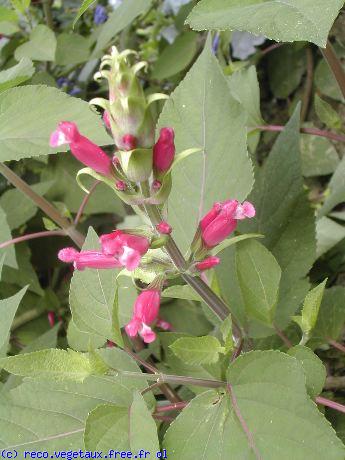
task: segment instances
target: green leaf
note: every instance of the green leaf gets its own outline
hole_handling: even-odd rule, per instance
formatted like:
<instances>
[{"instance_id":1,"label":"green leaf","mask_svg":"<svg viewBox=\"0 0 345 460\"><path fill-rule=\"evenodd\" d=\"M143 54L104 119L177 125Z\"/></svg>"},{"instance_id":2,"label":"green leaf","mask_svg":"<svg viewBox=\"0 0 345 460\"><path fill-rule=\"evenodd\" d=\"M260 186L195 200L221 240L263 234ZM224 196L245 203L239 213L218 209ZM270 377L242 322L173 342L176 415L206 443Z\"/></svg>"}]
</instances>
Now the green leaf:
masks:
<instances>
[{"instance_id":1,"label":"green leaf","mask_svg":"<svg viewBox=\"0 0 345 460\"><path fill-rule=\"evenodd\" d=\"M343 5L343 0L332 0L328 3L326 8L323 0L290 0L286 2L274 0L201 0L191 13L187 19L187 23L196 30L213 29L221 29L240 30L263 35L272 40L289 42L294 41L310 41L322 47L326 47L327 38L332 25Z\"/></svg>"},{"instance_id":2,"label":"green leaf","mask_svg":"<svg viewBox=\"0 0 345 460\"><path fill-rule=\"evenodd\" d=\"M281 276L281 270L275 258L263 245L253 240L249 240L242 243L237 247L236 256L237 273L244 303L248 315L269 325L272 325L278 298L279 287Z\"/></svg>"},{"instance_id":3,"label":"green leaf","mask_svg":"<svg viewBox=\"0 0 345 460\"><path fill-rule=\"evenodd\" d=\"M117 310L116 293L118 289L120 307L127 295L127 301L125 306L131 310L133 302L129 303L128 300L134 291L136 292L135 288L129 289L129 285L123 286L117 286L117 280L118 270L105 270L87 269L83 271L75 271L72 278L70 289L70 305L73 321L75 325L80 331L101 337L105 340L108 339L123 346L122 338L118 327ZM83 249L92 249L97 250L99 247L98 237L91 227L90 229ZM126 316L127 321L130 315Z\"/></svg>"},{"instance_id":4,"label":"green leaf","mask_svg":"<svg viewBox=\"0 0 345 460\"><path fill-rule=\"evenodd\" d=\"M23 158L44 155L58 151L67 151L68 145L53 149L49 147L49 135L54 131L61 120L67 120L76 122L82 134L88 137L98 145L111 144L110 138L106 133L98 116L93 113L86 102L70 96L65 93L54 88L38 85L36 86L26 86L10 89L0 94L0 116L1 120L0 129L0 161L17 160Z\"/></svg>"},{"instance_id":5,"label":"green leaf","mask_svg":"<svg viewBox=\"0 0 345 460\"><path fill-rule=\"evenodd\" d=\"M326 284L327 283L327 279L309 292L306 297L303 304L302 313L302 329L305 334L309 335L316 323Z\"/></svg>"},{"instance_id":6,"label":"green leaf","mask_svg":"<svg viewBox=\"0 0 345 460\"><path fill-rule=\"evenodd\" d=\"M219 358L219 353L223 353L224 349L216 338L212 336L206 336L202 337L190 337L180 338L173 343L170 347L174 354L184 362L190 365L197 365L216 363Z\"/></svg>"},{"instance_id":7,"label":"green leaf","mask_svg":"<svg viewBox=\"0 0 345 460\"><path fill-rule=\"evenodd\" d=\"M306 385L309 396L313 399L322 392L325 383L326 377L326 370L324 365L320 359L316 356L310 348L298 345L289 349L287 353L291 356L295 357L301 364L304 370L306 377Z\"/></svg>"},{"instance_id":8,"label":"green leaf","mask_svg":"<svg viewBox=\"0 0 345 460\"><path fill-rule=\"evenodd\" d=\"M115 446L118 451L128 451L130 448L128 436L128 409L110 405L103 404L95 408L89 415L86 422L84 437L84 441L86 449L94 451L98 450L107 451Z\"/></svg>"},{"instance_id":9,"label":"green leaf","mask_svg":"<svg viewBox=\"0 0 345 460\"><path fill-rule=\"evenodd\" d=\"M218 245L212 250L212 254L214 255L218 254L225 249L233 245L245 240L253 238L263 238L264 236L265 235L255 234L246 234L242 235L239 235L225 240Z\"/></svg>"},{"instance_id":10,"label":"green leaf","mask_svg":"<svg viewBox=\"0 0 345 460\"><path fill-rule=\"evenodd\" d=\"M227 390L222 392L208 391L198 396L189 404L169 427L165 436L163 446L169 454L169 460L178 460L183 459L196 460L201 458L205 460L228 460L230 456L237 459L293 460L304 460L308 458L315 460L342 460L344 456L344 447L329 424L306 393L305 376L302 366L297 360L279 352L273 351L260 352L256 351L241 356L230 365L227 377L229 384Z\"/></svg>"},{"instance_id":11,"label":"green leaf","mask_svg":"<svg viewBox=\"0 0 345 460\"><path fill-rule=\"evenodd\" d=\"M262 242L272 253L281 268L282 272L275 322L280 329L284 330L290 321L290 317L294 314L303 300L308 290L308 283L305 278L315 259L316 246L315 235L315 223L314 212L310 205L303 187L303 179L301 169L301 159L299 149L299 106L284 130L278 137L269 156L262 167L258 167L256 173L256 182L253 192L248 199L256 206L256 218L248 219L238 226L241 233L257 232L266 235ZM259 329L253 326L252 333L259 334ZM267 336L270 331L266 330ZM260 333L264 334L264 329Z\"/></svg>"},{"instance_id":12,"label":"green leaf","mask_svg":"<svg viewBox=\"0 0 345 460\"><path fill-rule=\"evenodd\" d=\"M189 31L179 36L174 42L174 43L166 47L160 55L158 59L155 63L152 70L152 78L160 80L168 78L176 74L186 68L192 62L197 50L197 42L198 36L195 32Z\"/></svg>"},{"instance_id":13,"label":"green leaf","mask_svg":"<svg viewBox=\"0 0 345 460\"><path fill-rule=\"evenodd\" d=\"M173 169L173 186L168 205L169 213L169 222L174 229L174 237L184 252L190 244L199 220L212 206L214 202L232 198L243 200L251 190L253 182L252 167L246 151L246 114L239 104L231 95L224 75L211 51L209 40L203 52L185 78L179 85L165 105L159 121L159 126L174 126L177 152L192 148L200 148L202 153L190 157ZM215 187L215 184L222 184L221 188Z\"/></svg>"},{"instance_id":14,"label":"green leaf","mask_svg":"<svg viewBox=\"0 0 345 460\"><path fill-rule=\"evenodd\" d=\"M0 6L0 22L7 21L16 23L18 20L18 16L16 12L11 9L7 8L3 6Z\"/></svg>"},{"instance_id":15,"label":"green leaf","mask_svg":"<svg viewBox=\"0 0 345 460\"><path fill-rule=\"evenodd\" d=\"M212 327L210 323L205 316L199 304L192 301L186 301L182 299L180 300L176 300L162 305L160 311L162 318L172 324L175 329L180 332L191 335L206 335L211 331Z\"/></svg>"},{"instance_id":16,"label":"green leaf","mask_svg":"<svg viewBox=\"0 0 345 460\"><path fill-rule=\"evenodd\" d=\"M73 66L84 62L88 60L90 53L90 41L86 38L78 34L67 33L63 33L58 36L57 41L57 46L56 50L55 63L62 66Z\"/></svg>"},{"instance_id":17,"label":"green leaf","mask_svg":"<svg viewBox=\"0 0 345 460\"><path fill-rule=\"evenodd\" d=\"M82 4L81 5L73 22L73 30L77 22L84 13L96 0L83 0Z\"/></svg>"},{"instance_id":18,"label":"green leaf","mask_svg":"<svg viewBox=\"0 0 345 460\"><path fill-rule=\"evenodd\" d=\"M341 241L345 238L345 227L326 217L322 217L317 223L316 227L317 237L317 257L324 255L327 251L331 249Z\"/></svg>"},{"instance_id":19,"label":"green leaf","mask_svg":"<svg viewBox=\"0 0 345 460\"><path fill-rule=\"evenodd\" d=\"M230 314L223 322L220 327L220 332L222 333L222 337L224 342L225 353L229 353L228 352L233 350L234 346L233 334L232 329L232 318Z\"/></svg>"},{"instance_id":20,"label":"green leaf","mask_svg":"<svg viewBox=\"0 0 345 460\"><path fill-rule=\"evenodd\" d=\"M316 94L314 100L314 104L316 113L319 118L329 129L333 129L337 130L342 128L343 122L339 114L335 111L331 105L322 99Z\"/></svg>"},{"instance_id":21,"label":"green leaf","mask_svg":"<svg viewBox=\"0 0 345 460\"><path fill-rule=\"evenodd\" d=\"M12 239L11 232L8 223L6 215L2 208L0 206L0 242L3 243ZM0 250L0 254L1 258L4 254L6 256L5 260L5 264L13 268L18 268L15 251L15 245L10 245L5 248Z\"/></svg>"},{"instance_id":22,"label":"green leaf","mask_svg":"<svg viewBox=\"0 0 345 460\"><path fill-rule=\"evenodd\" d=\"M35 71L34 67L30 59L23 57L18 64L0 72L0 92L4 91L14 86L17 86L31 78Z\"/></svg>"},{"instance_id":23,"label":"green leaf","mask_svg":"<svg viewBox=\"0 0 345 460\"><path fill-rule=\"evenodd\" d=\"M160 449L157 433L157 426L151 414L143 397L139 392L134 392L133 401L129 411L129 439L130 447L132 452L138 452L143 449L151 453L152 458Z\"/></svg>"},{"instance_id":24,"label":"green leaf","mask_svg":"<svg viewBox=\"0 0 345 460\"><path fill-rule=\"evenodd\" d=\"M98 36L96 45L93 53L93 57L98 56L99 52L109 46L109 44L119 32L131 24L136 18L147 10L151 4L151 0L124 0L118 8L114 12L110 14L105 24L101 26L100 32Z\"/></svg>"},{"instance_id":25,"label":"green leaf","mask_svg":"<svg viewBox=\"0 0 345 460\"><path fill-rule=\"evenodd\" d=\"M303 75L306 70L306 49L290 45L286 45L279 48L269 55L268 66L268 74L270 87L275 97L278 98L285 99L297 89L301 82Z\"/></svg>"},{"instance_id":26,"label":"green leaf","mask_svg":"<svg viewBox=\"0 0 345 460\"><path fill-rule=\"evenodd\" d=\"M35 61L54 61L55 57L56 45L56 39L53 31L48 27L44 25L40 24L35 27L30 34L30 38L29 41L19 46L15 51L14 55L16 60L18 61L25 57L31 59Z\"/></svg>"},{"instance_id":27,"label":"green leaf","mask_svg":"<svg viewBox=\"0 0 345 460\"><path fill-rule=\"evenodd\" d=\"M327 175L333 173L339 164L339 156L333 144L327 139L322 137L305 134L301 134L301 141L300 145L302 158L302 170L303 176L308 177Z\"/></svg>"},{"instance_id":28,"label":"green leaf","mask_svg":"<svg viewBox=\"0 0 345 460\"><path fill-rule=\"evenodd\" d=\"M321 59L318 64L316 68L315 75L315 84L317 88L322 94L331 98L338 101L344 101L343 96L336 79L333 73L329 67L325 59ZM335 46L335 50L338 56L344 57L344 51L343 47Z\"/></svg>"},{"instance_id":29,"label":"green leaf","mask_svg":"<svg viewBox=\"0 0 345 460\"><path fill-rule=\"evenodd\" d=\"M11 229L12 230L18 228L32 218L37 213L37 206L27 196L17 189L10 189L3 194L0 199L0 205L5 212L7 216L8 223ZM43 195L52 187L52 182L42 182L30 187L39 195Z\"/></svg>"},{"instance_id":30,"label":"green leaf","mask_svg":"<svg viewBox=\"0 0 345 460\"><path fill-rule=\"evenodd\" d=\"M340 286L336 286L329 289L326 289L324 295L319 312L316 324L312 332L311 337L308 343L308 346L314 349L326 343L331 339L338 340L342 332L345 320L345 313L344 309L345 299L345 288Z\"/></svg>"},{"instance_id":31,"label":"green leaf","mask_svg":"<svg viewBox=\"0 0 345 460\"><path fill-rule=\"evenodd\" d=\"M61 382L26 379L23 384L5 394L1 392L0 415L1 448L13 447L20 453L29 449L46 450L52 454L56 450L75 449L85 449L83 438L85 423L89 413L98 405L107 403L123 407L127 411L132 402L134 389L141 391L148 385L144 379L108 376L89 376L82 383L67 381ZM118 349L113 348L102 351L101 356L110 366L123 370L134 372L140 372L139 366L125 353ZM152 406L153 400L151 394L145 394L145 399Z\"/></svg>"},{"instance_id":32,"label":"green leaf","mask_svg":"<svg viewBox=\"0 0 345 460\"><path fill-rule=\"evenodd\" d=\"M338 204L345 201L345 158L343 158L339 164L332 177L328 185L328 191L323 205L319 211L318 217L321 217L326 215Z\"/></svg>"},{"instance_id":33,"label":"green leaf","mask_svg":"<svg viewBox=\"0 0 345 460\"><path fill-rule=\"evenodd\" d=\"M201 298L190 285L176 285L175 286L171 286L165 289L162 293L162 297L174 298L181 299L196 301L201 301L202 299Z\"/></svg>"},{"instance_id":34,"label":"green leaf","mask_svg":"<svg viewBox=\"0 0 345 460\"><path fill-rule=\"evenodd\" d=\"M105 342L104 337L92 333L80 331L75 324L72 319L71 319L68 325L67 334L67 338L69 346L75 350L80 351L88 351L90 347L96 349L94 348L99 348L103 346Z\"/></svg>"},{"instance_id":35,"label":"green leaf","mask_svg":"<svg viewBox=\"0 0 345 460\"><path fill-rule=\"evenodd\" d=\"M10 0L12 5L16 8L19 12L24 13L26 9L28 9L30 5L31 1L32 0Z\"/></svg>"},{"instance_id":36,"label":"green leaf","mask_svg":"<svg viewBox=\"0 0 345 460\"><path fill-rule=\"evenodd\" d=\"M26 287L25 287L15 295L6 299L0 300L0 315L1 319L0 324L0 346L1 354L4 355L6 354L10 331L11 326L15 315L19 305L27 289Z\"/></svg>"},{"instance_id":37,"label":"green leaf","mask_svg":"<svg viewBox=\"0 0 345 460\"><path fill-rule=\"evenodd\" d=\"M6 35L10 36L14 34L19 31L19 28L17 24L13 24L13 22L7 21L0 21L0 33Z\"/></svg>"},{"instance_id":38,"label":"green leaf","mask_svg":"<svg viewBox=\"0 0 345 460\"><path fill-rule=\"evenodd\" d=\"M70 380L78 382L83 382L85 378L91 375L103 375L108 368L101 367L98 362L92 361L88 355L76 352L70 349L66 350L54 349L49 349L26 354L19 354L15 356L9 357L3 362L3 367L9 372L15 375L19 375L25 377L29 377L40 380L54 380L59 381Z\"/></svg>"}]
</instances>

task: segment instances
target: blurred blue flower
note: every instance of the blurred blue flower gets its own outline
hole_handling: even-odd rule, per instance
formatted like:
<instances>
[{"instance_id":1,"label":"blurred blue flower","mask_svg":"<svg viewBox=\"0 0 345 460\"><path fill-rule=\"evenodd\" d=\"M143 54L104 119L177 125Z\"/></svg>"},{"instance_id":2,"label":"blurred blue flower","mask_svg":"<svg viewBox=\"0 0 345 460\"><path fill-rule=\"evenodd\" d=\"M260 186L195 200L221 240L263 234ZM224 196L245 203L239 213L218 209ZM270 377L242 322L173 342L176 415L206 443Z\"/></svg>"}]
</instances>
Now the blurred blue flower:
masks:
<instances>
[{"instance_id":1,"label":"blurred blue flower","mask_svg":"<svg viewBox=\"0 0 345 460\"><path fill-rule=\"evenodd\" d=\"M59 77L56 81L58 87L60 88L68 86L70 82L68 78L64 77Z\"/></svg>"},{"instance_id":2,"label":"blurred blue flower","mask_svg":"<svg viewBox=\"0 0 345 460\"><path fill-rule=\"evenodd\" d=\"M266 38L263 36L257 36L247 32L239 31L234 31L232 35L231 48L232 46L232 56L237 59L244 60L256 52L256 47L264 43Z\"/></svg>"},{"instance_id":3,"label":"blurred blue flower","mask_svg":"<svg viewBox=\"0 0 345 460\"><path fill-rule=\"evenodd\" d=\"M94 23L97 25L103 24L108 18L107 12L105 7L101 5L97 5L94 11Z\"/></svg>"},{"instance_id":4,"label":"blurred blue flower","mask_svg":"<svg viewBox=\"0 0 345 460\"><path fill-rule=\"evenodd\" d=\"M74 86L68 93L69 95L74 96L80 94L82 90L78 86Z\"/></svg>"}]
</instances>

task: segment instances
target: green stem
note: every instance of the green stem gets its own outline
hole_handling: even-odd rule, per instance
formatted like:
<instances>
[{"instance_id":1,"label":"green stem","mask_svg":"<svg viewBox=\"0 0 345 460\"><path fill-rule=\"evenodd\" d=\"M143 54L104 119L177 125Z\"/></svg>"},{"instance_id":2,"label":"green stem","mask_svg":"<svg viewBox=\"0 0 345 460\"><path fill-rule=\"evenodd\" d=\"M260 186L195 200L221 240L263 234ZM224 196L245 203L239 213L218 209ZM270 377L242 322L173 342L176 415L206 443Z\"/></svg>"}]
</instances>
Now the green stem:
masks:
<instances>
[{"instance_id":1,"label":"green stem","mask_svg":"<svg viewBox=\"0 0 345 460\"><path fill-rule=\"evenodd\" d=\"M321 52L323 55L336 79L344 98L345 98L345 72L343 67L335 52L333 47L330 41L328 40L327 44L326 49L320 48Z\"/></svg>"},{"instance_id":2,"label":"green stem","mask_svg":"<svg viewBox=\"0 0 345 460\"><path fill-rule=\"evenodd\" d=\"M0 163L0 173L11 183L18 189L21 191L29 198L49 217L64 230L67 235L73 240L78 247L82 247L84 240L84 236L71 224L69 220L62 216L56 208L44 198L36 193L31 187L9 168L4 163Z\"/></svg>"},{"instance_id":3,"label":"green stem","mask_svg":"<svg viewBox=\"0 0 345 460\"><path fill-rule=\"evenodd\" d=\"M47 26L51 29L54 30L54 25L51 7L51 0L43 0L42 3Z\"/></svg>"}]
</instances>

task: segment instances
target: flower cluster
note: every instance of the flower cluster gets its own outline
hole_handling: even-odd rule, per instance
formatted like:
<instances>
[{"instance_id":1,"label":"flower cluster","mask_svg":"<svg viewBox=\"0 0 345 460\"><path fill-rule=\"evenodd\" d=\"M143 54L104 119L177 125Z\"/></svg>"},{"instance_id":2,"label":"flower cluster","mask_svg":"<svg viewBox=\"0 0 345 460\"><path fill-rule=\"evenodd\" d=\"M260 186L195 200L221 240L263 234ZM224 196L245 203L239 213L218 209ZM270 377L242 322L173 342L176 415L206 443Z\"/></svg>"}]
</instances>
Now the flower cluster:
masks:
<instances>
[{"instance_id":1,"label":"flower cluster","mask_svg":"<svg viewBox=\"0 0 345 460\"><path fill-rule=\"evenodd\" d=\"M62 121L51 135L50 145L55 148L67 143L73 155L88 168L84 173L88 173L112 187L117 194L128 204L139 207L147 213L151 220L151 228L143 228L132 230L118 230L100 236L100 250L86 250L78 251L73 248L64 248L58 253L59 260L72 264L77 271L87 268L102 269L124 268L133 273L140 265L141 270L150 269L150 263L155 263L155 270L159 267L156 277L139 295L134 305L132 318L125 328L127 333L131 338L139 334L147 344L151 342L157 337L151 326L155 325L167 330L171 328L169 324L159 318L161 290L168 273L170 278L180 275L179 271L169 258L160 260L159 255L147 255L148 251L173 243L170 236L173 230L170 224L161 217L161 209L156 205L164 205L168 197L171 186L171 173L175 160L175 133L171 127L163 127L156 142L154 144L154 124L149 106L152 101L159 99L162 95L155 95L150 101L145 95L137 74L139 70L145 67L145 63L129 64L128 57L134 52L126 51L120 53L114 48L111 55L104 56L96 79L107 78L109 86L109 100L96 98L90 102L104 109L103 118L105 125L113 137L117 149L112 158L96 144L79 132L77 125L70 121ZM198 276L199 273L213 268L220 263L220 259L212 254L212 250L223 241L236 229L238 220L254 217L256 211L250 202L241 203L235 199L215 203L210 211L200 220L191 249L191 257L187 263L190 276ZM149 209L154 211L154 221L150 216Z\"/></svg>"}]
</instances>

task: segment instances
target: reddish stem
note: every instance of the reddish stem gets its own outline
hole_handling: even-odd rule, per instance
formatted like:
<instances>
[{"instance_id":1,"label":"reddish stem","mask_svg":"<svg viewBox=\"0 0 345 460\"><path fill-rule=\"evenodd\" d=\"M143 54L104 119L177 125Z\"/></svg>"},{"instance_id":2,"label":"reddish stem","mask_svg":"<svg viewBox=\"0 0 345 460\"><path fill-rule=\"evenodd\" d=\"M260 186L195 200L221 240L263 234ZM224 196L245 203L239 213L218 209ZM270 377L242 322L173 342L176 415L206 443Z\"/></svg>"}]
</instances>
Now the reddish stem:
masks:
<instances>
[{"instance_id":1,"label":"reddish stem","mask_svg":"<svg viewBox=\"0 0 345 460\"><path fill-rule=\"evenodd\" d=\"M74 221L74 225L76 226L79 222L79 221L88 202L91 196L96 188L101 182L102 181L96 180L90 189L88 194L86 194L81 203Z\"/></svg>"},{"instance_id":2,"label":"reddish stem","mask_svg":"<svg viewBox=\"0 0 345 460\"><path fill-rule=\"evenodd\" d=\"M335 348L340 351L344 353L345 353L345 346L336 341L332 339L328 339L328 343Z\"/></svg>"},{"instance_id":3,"label":"reddish stem","mask_svg":"<svg viewBox=\"0 0 345 460\"><path fill-rule=\"evenodd\" d=\"M343 142L345 142L345 136L328 131L317 129L319 128L303 128L303 126L300 130L301 134L302 133L323 137L330 139L334 141ZM260 125L258 126L253 127L250 129L258 129L264 131L276 132L280 132L284 130L285 128L284 126L276 125Z\"/></svg>"},{"instance_id":4,"label":"reddish stem","mask_svg":"<svg viewBox=\"0 0 345 460\"><path fill-rule=\"evenodd\" d=\"M320 49L323 55L336 79L344 98L345 98L345 72L343 67L330 41L328 39L327 45L325 49L321 48Z\"/></svg>"},{"instance_id":5,"label":"reddish stem","mask_svg":"<svg viewBox=\"0 0 345 460\"><path fill-rule=\"evenodd\" d=\"M28 234L24 235L20 237L14 238L5 242L0 244L0 249L2 249L13 244L15 244L33 239L52 236L67 236L66 232L63 230L57 230L55 231L45 231Z\"/></svg>"},{"instance_id":6,"label":"reddish stem","mask_svg":"<svg viewBox=\"0 0 345 460\"><path fill-rule=\"evenodd\" d=\"M277 334L288 348L292 348L293 346L293 344L292 343L284 333L283 331L278 328L274 323L273 326Z\"/></svg>"},{"instance_id":7,"label":"reddish stem","mask_svg":"<svg viewBox=\"0 0 345 460\"><path fill-rule=\"evenodd\" d=\"M345 406L341 404L328 399L320 396L315 398L316 403L324 406L329 407L340 412L345 413Z\"/></svg>"},{"instance_id":8,"label":"reddish stem","mask_svg":"<svg viewBox=\"0 0 345 460\"><path fill-rule=\"evenodd\" d=\"M171 411L184 409L189 403L190 402L182 401L177 403L161 406L157 406L155 412L157 413L162 412L166 412Z\"/></svg>"},{"instance_id":9,"label":"reddish stem","mask_svg":"<svg viewBox=\"0 0 345 460\"><path fill-rule=\"evenodd\" d=\"M267 54L276 49L281 48L279 47L283 46L283 43L276 43L269 46L262 50L261 51L261 56L263 56Z\"/></svg>"}]
</instances>

